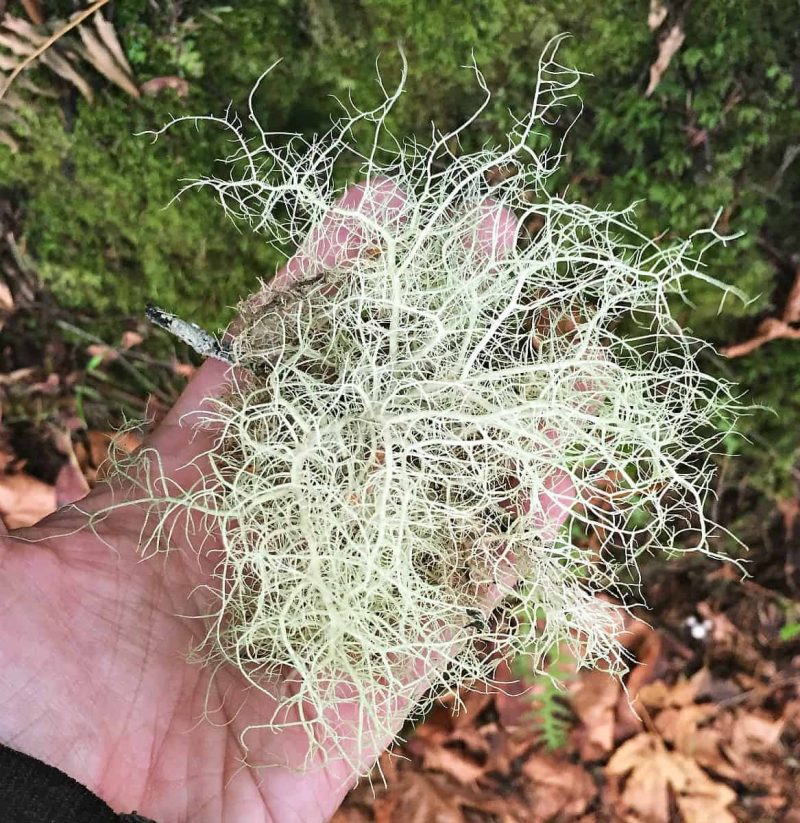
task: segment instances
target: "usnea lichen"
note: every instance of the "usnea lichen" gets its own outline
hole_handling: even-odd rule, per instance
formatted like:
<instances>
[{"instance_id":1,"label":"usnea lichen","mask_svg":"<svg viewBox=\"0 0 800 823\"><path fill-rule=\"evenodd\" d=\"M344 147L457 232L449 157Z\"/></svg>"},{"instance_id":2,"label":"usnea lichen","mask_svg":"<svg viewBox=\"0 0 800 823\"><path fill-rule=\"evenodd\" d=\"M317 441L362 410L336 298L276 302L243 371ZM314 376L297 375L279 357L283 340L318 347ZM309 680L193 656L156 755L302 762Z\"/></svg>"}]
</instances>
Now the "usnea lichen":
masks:
<instances>
[{"instance_id":1,"label":"usnea lichen","mask_svg":"<svg viewBox=\"0 0 800 823\"><path fill-rule=\"evenodd\" d=\"M235 116L197 118L229 128L236 143L227 178L204 177L187 188L211 188L228 214L274 241L300 249L283 278L243 304L231 346L236 363L227 392L195 423L217 431L216 448L201 457L204 478L190 488L166 495L152 473L135 475L153 512L142 551L170 550L176 512L197 511L222 548L210 590L217 602L201 652L208 662L230 664L273 700L274 712L259 728L301 728L308 740L306 765L337 756L356 764L391 741L403 716L472 681L490 680L498 659L527 652L536 670L555 642L568 642L580 663L621 670L620 615L636 594L637 556L646 550L709 550L704 504L712 473L710 454L721 436L718 421L735 413L730 387L700 371L696 357L703 346L673 321L668 300L688 277L708 279L699 260L704 246L722 239L711 229L680 243L649 239L636 231L631 212L589 208L547 191L547 179L559 163L560 145L538 152L531 147L538 126L554 123L566 110L579 74L558 64L554 42L541 59L533 103L504 143L463 154L458 138L483 109L451 134L434 131L430 144L395 140L383 127L403 84L376 111L352 111L320 138L269 134L250 108L254 139ZM335 183L336 162L345 155L363 159L359 185L348 189ZM367 124L375 138L365 151L352 134ZM594 548L581 548L572 537L590 531Z\"/></svg>"}]
</instances>

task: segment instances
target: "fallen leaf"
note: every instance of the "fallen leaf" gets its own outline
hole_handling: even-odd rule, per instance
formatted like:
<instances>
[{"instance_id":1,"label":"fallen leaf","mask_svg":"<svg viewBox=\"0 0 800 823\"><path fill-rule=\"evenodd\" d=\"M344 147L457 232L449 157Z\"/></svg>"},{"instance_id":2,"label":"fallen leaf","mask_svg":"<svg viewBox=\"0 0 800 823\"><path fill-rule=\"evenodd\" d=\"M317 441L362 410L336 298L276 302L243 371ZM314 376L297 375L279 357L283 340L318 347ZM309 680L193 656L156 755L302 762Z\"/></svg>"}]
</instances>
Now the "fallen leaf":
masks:
<instances>
[{"instance_id":1,"label":"fallen leaf","mask_svg":"<svg viewBox=\"0 0 800 823\"><path fill-rule=\"evenodd\" d=\"M9 385L18 382L22 382L26 381L34 375L37 370L33 367L26 367L17 369L8 373L0 374L0 385Z\"/></svg>"},{"instance_id":2,"label":"fallen leaf","mask_svg":"<svg viewBox=\"0 0 800 823\"><path fill-rule=\"evenodd\" d=\"M579 746L582 759L590 761L598 759L609 753L614 746L615 712L622 691L620 681L608 674L597 670L583 670L577 685L572 689L570 704L581 722L579 736Z\"/></svg>"},{"instance_id":3,"label":"fallen leaf","mask_svg":"<svg viewBox=\"0 0 800 823\"><path fill-rule=\"evenodd\" d=\"M87 101L92 102L94 98L93 92L89 84L85 79L63 56L51 48L41 56L40 61L61 77L74 85Z\"/></svg>"},{"instance_id":4,"label":"fallen leaf","mask_svg":"<svg viewBox=\"0 0 800 823\"><path fill-rule=\"evenodd\" d=\"M794 282L786 301L782 317L782 319L789 323L800 323L800 269L797 270Z\"/></svg>"},{"instance_id":5,"label":"fallen leaf","mask_svg":"<svg viewBox=\"0 0 800 823\"><path fill-rule=\"evenodd\" d=\"M389 794L375 799L373 805L374 823L392 823L394 814L400 801L399 795L395 794Z\"/></svg>"},{"instance_id":6,"label":"fallen leaf","mask_svg":"<svg viewBox=\"0 0 800 823\"><path fill-rule=\"evenodd\" d=\"M795 328L784 320L772 317L764 319L759 325L755 336L746 341L720 349L722 354L729 358L733 358L745 356L768 342L778 339L800 339L800 329Z\"/></svg>"},{"instance_id":7,"label":"fallen leaf","mask_svg":"<svg viewBox=\"0 0 800 823\"><path fill-rule=\"evenodd\" d=\"M11 151L13 153L18 153L20 149L20 145L9 132L4 129L0 129L0 142L7 146Z\"/></svg>"},{"instance_id":8,"label":"fallen leaf","mask_svg":"<svg viewBox=\"0 0 800 823\"><path fill-rule=\"evenodd\" d=\"M693 704L682 708L668 708L660 712L655 720L655 727L664 740L681 748L679 743L683 738L693 736L697 731L700 725L714 715L718 711L716 707L708 704L701 705Z\"/></svg>"},{"instance_id":9,"label":"fallen leaf","mask_svg":"<svg viewBox=\"0 0 800 823\"><path fill-rule=\"evenodd\" d=\"M650 97L660 82L673 57L685 40L685 33L679 23L675 23L666 35L660 39L657 58L650 68L650 77L648 86L645 92L645 97Z\"/></svg>"},{"instance_id":10,"label":"fallen leaf","mask_svg":"<svg viewBox=\"0 0 800 823\"><path fill-rule=\"evenodd\" d=\"M650 6L648 14L647 23L651 31L655 31L663 23L667 16L668 12L667 6L660 0L650 0Z\"/></svg>"},{"instance_id":11,"label":"fallen leaf","mask_svg":"<svg viewBox=\"0 0 800 823\"><path fill-rule=\"evenodd\" d=\"M463 785L473 785L484 772L482 767L460 752L443 746L437 746L427 745L423 751L423 764L425 768L446 773Z\"/></svg>"},{"instance_id":12,"label":"fallen leaf","mask_svg":"<svg viewBox=\"0 0 800 823\"><path fill-rule=\"evenodd\" d=\"M625 680L626 691L620 690L617 702L615 732L617 738L628 737L642 730L642 721L635 709L635 702L641 689L656 677L657 667L662 655L662 642L660 636L652 627L642 620L627 618L623 642L626 649L634 656L636 661Z\"/></svg>"},{"instance_id":13,"label":"fallen leaf","mask_svg":"<svg viewBox=\"0 0 800 823\"><path fill-rule=\"evenodd\" d=\"M605 769L607 775L627 778L621 797L626 817L632 823L669 823L670 793L674 797L685 823L735 823L735 819L727 808L736 798L736 793L726 785L712 780L693 759L679 752L668 751L660 738L653 733L642 733L624 743L613 755Z\"/></svg>"},{"instance_id":14,"label":"fallen leaf","mask_svg":"<svg viewBox=\"0 0 800 823\"><path fill-rule=\"evenodd\" d=\"M523 764L522 772L533 784L533 801L532 808L536 820L547 821L554 819L572 819L584 813L597 795L597 788L593 779L582 766L549 755L537 753L533 755Z\"/></svg>"},{"instance_id":15,"label":"fallen leaf","mask_svg":"<svg viewBox=\"0 0 800 823\"><path fill-rule=\"evenodd\" d=\"M85 497L90 489L88 481L84 474L74 451L70 435L62 430L54 433L54 445L57 450L66 457L66 461L59 471L55 481L56 503L58 508L71 504Z\"/></svg>"},{"instance_id":16,"label":"fallen leaf","mask_svg":"<svg viewBox=\"0 0 800 823\"><path fill-rule=\"evenodd\" d=\"M117 37L114 26L98 11L92 18L96 29L105 47L127 78L132 78L132 71L126 57L123 49ZM134 96L139 97L137 88L137 92Z\"/></svg>"},{"instance_id":17,"label":"fallen leaf","mask_svg":"<svg viewBox=\"0 0 800 823\"><path fill-rule=\"evenodd\" d=\"M40 0L21 0L21 5L33 23L40 26L44 21L44 17L41 6Z\"/></svg>"},{"instance_id":18,"label":"fallen leaf","mask_svg":"<svg viewBox=\"0 0 800 823\"><path fill-rule=\"evenodd\" d=\"M494 701L496 710L501 724L506 730L525 729L529 730L531 734L535 733L536 723L533 710L533 687L523 682L513 674L509 665L506 661L502 661L498 666L495 673L495 678L498 684Z\"/></svg>"},{"instance_id":19,"label":"fallen leaf","mask_svg":"<svg viewBox=\"0 0 800 823\"><path fill-rule=\"evenodd\" d=\"M370 823L377 822L377 817L373 818L369 813L359 808L351 806L348 806L338 809L329 823Z\"/></svg>"},{"instance_id":20,"label":"fallen leaf","mask_svg":"<svg viewBox=\"0 0 800 823\"><path fill-rule=\"evenodd\" d=\"M56 501L57 508L61 508L76 502L86 496L90 489L87 481L76 462L68 461L59 471L55 481Z\"/></svg>"},{"instance_id":21,"label":"fallen leaf","mask_svg":"<svg viewBox=\"0 0 800 823\"><path fill-rule=\"evenodd\" d=\"M196 370L195 367L190 364L173 361L172 368L174 373L188 380L192 378Z\"/></svg>"},{"instance_id":22,"label":"fallen leaf","mask_svg":"<svg viewBox=\"0 0 800 823\"><path fill-rule=\"evenodd\" d=\"M139 98L140 93L130 74L130 68L122 55L123 62L118 61L117 57L88 26L78 26L78 32L83 44L83 55L97 70L110 81L122 89L132 97Z\"/></svg>"},{"instance_id":23,"label":"fallen leaf","mask_svg":"<svg viewBox=\"0 0 800 823\"><path fill-rule=\"evenodd\" d=\"M107 364L115 360L119 357L119 353L113 348L105 344L93 344L88 345L86 348L86 353L93 359L98 358L103 365Z\"/></svg>"},{"instance_id":24,"label":"fallen leaf","mask_svg":"<svg viewBox=\"0 0 800 823\"><path fill-rule=\"evenodd\" d=\"M14 302L13 297L9 288L5 281L0 280L0 311L7 313L12 311L14 307Z\"/></svg>"},{"instance_id":25,"label":"fallen leaf","mask_svg":"<svg viewBox=\"0 0 800 823\"><path fill-rule=\"evenodd\" d=\"M392 812L391 823L465 823L456 795L447 784L437 780L433 775L411 773L405 775L404 781L398 788L397 794L399 798Z\"/></svg>"},{"instance_id":26,"label":"fallen leaf","mask_svg":"<svg viewBox=\"0 0 800 823\"><path fill-rule=\"evenodd\" d=\"M56 510L57 505L55 488L35 478L23 473L0 476L0 515L8 529L20 528L32 525Z\"/></svg>"},{"instance_id":27,"label":"fallen leaf","mask_svg":"<svg viewBox=\"0 0 800 823\"><path fill-rule=\"evenodd\" d=\"M777 748L784 729L784 723L782 719L772 720L750 712L740 712L737 716L732 730L731 743L735 750L748 753L765 752Z\"/></svg>"},{"instance_id":28,"label":"fallen leaf","mask_svg":"<svg viewBox=\"0 0 800 823\"><path fill-rule=\"evenodd\" d=\"M137 332L132 330L127 330L123 332L121 339L121 345L123 349L129 349L141 344L143 341L143 336Z\"/></svg>"},{"instance_id":29,"label":"fallen leaf","mask_svg":"<svg viewBox=\"0 0 800 823\"><path fill-rule=\"evenodd\" d=\"M155 95L166 89L174 90L179 97L184 97L188 95L189 89L188 81L184 78L173 76L159 76L146 81L140 87L142 94L149 96Z\"/></svg>"},{"instance_id":30,"label":"fallen leaf","mask_svg":"<svg viewBox=\"0 0 800 823\"><path fill-rule=\"evenodd\" d=\"M710 676L707 668L702 668L690 678L681 677L673 686L668 686L665 682L660 680L642 687L638 695L643 704L649 709L662 709L666 707L685 707L693 703L700 689L705 687Z\"/></svg>"}]
</instances>

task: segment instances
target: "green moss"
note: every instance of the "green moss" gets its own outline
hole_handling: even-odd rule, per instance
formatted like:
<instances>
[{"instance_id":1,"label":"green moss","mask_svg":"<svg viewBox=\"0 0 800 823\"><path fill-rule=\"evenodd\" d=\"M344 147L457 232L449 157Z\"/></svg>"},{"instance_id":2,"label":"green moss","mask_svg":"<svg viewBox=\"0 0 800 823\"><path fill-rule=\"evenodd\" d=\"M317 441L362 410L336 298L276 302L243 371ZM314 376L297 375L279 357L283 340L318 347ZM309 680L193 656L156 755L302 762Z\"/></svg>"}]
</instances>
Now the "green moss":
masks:
<instances>
[{"instance_id":1,"label":"green moss","mask_svg":"<svg viewBox=\"0 0 800 823\"><path fill-rule=\"evenodd\" d=\"M241 235L206 198L187 198L185 202L164 208L176 191L178 177L191 173L224 149L217 137L198 141L191 133L169 135L157 146L133 134L165 116L150 101L136 108L120 97L110 97L100 106L79 105L74 131L66 133L53 115L42 119L28 141L32 151L19 160L14 170L18 181L28 189L27 244L39 262L39 271L63 306L115 315L138 314L148 299L184 307L180 310L207 320L221 320L224 307L256 286L258 276L268 277L274 270L276 257L259 238Z\"/></svg>"},{"instance_id":2,"label":"green moss","mask_svg":"<svg viewBox=\"0 0 800 823\"><path fill-rule=\"evenodd\" d=\"M228 147L220 131L179 127L154 146L133 132L159 127L171 114L221 113L230 100L241 108L256 77L278 57L284 60L261 87L256 103L269 128L321 131L338 108L332 94L366 106L380 99L374 61L389 85L400 75L400 43L409 61L409 84L390 124L398 134L428 134L431 118L444 128L459 122L482 97L467 64L475 57L495 95L487 113L464 147L502 137L511 120L508 110L525 110L533 94L539 52L549 37L564 30L574 34L562 51L562 60L592 74L582 83L583 115L568 138L566 163L554 184L589 203L622 206L640 200L639 221L646 232L685 235L710 224L719 211L722 230L744 234L737 242L712 249L706 258L709 274L744 289L755 301L746 306L729 301L719 313L719 293L701 283L690 288L691 305L680 309L680 319L705 338L728 343L749 333L748 317L774 309L775 271L762 240L788 259L797 252L799 162L781 167L800 127L797 84L791 57L799 47L793 5L779 0L693 4L686 20L686 39L650 99L643 94L657 47L646 23L647 3L630 0L588 4L551 0L526 5L513 0L471 0L462 4L416 0L279 0L268 7L254 0L224 6L200 1L183 3L181 16L141 0L119 0L114 5L115 22L138 78L177 74L189 80L190 94L183 100L168 92L135 103L102 82L95 106L80 103L67 121L59 103L39 102L17 130L25 149L15 157L0 145L0 178L25 198L27 247L59 301L86 313L119 316L138 312L150 298L211 324L226 320L228 307L277 266L278 254L226 221L208 193L192 195L164 211L181 178L205 174ZM780 416L757 415L749 427L778 435L785 466L793 456L787 433L800 425L796 386L784 375L798 373L797 343L776 343L728 367L756 401L772 405Z\"/></svg>"}]
</instances>

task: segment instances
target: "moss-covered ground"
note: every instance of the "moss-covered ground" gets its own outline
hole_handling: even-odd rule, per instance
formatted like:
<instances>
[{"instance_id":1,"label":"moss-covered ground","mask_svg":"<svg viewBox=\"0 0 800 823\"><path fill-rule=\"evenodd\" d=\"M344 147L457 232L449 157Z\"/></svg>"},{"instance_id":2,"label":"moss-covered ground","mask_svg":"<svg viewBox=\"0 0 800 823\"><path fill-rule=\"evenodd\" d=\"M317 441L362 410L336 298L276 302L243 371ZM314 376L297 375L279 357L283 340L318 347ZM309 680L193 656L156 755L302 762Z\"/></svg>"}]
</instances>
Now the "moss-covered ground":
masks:
<instances>
[{"instance_id":1,"label":"moss-covered ground","mask_svg":"<svg viewBox=\"0 0 800 823\"><path fill-rule=\"evenodd\" d=\"M710 224L718 212L722 229L742 237L708 254L708 273L745 291L754 299L749 305L719 304L719 294L707 286L694 287L680 317L700 336L725 345L748 337L762 317L779 314L800 262L797 234L800 160L793 162L800 128L797 3L783 0L718 0L714 3L666 3L676 15L684 5L685 40L652 96L644 94L658 38L647 26L647 0L613 0L590 4L551 0L470 0L460 3L413 0L238 0L234 3L116 0L107 7L138 82L161 76L179 76L189 82L186 96L167 90L135 100L98 77L92 105L39 68L30 76L59 93L54 99L36 97L10 127L20 148L16 153L0 144L0 186L21 211L20 235L30 259L59 307L87 318L101 337L152 300L208 324L221 325L231 317L230 306L276 269L281 256L261 239L230 223L208 195L191 195L165 209L183 178L206 174L228 151L225 134L213 129L175 128L155 144L136 133L158 127L172 115L222 113L229 102L243 108L253 82L276 58L282 60L259 91L256 104L271 130L324 131L337 106L334 96L351 95L363 107L377 100L376 58L388 82L398 77L401 45L409 62L409 84L391 122L397 134L426 134L432 119L445 128L469 114L481 94L470 71L464 68L474 57L494 94L490 109L468 139L477 142L502 134L510 122L509 110L524 110L533 93L538 56L547 39L561 31L573 34L562 50L562 60L588 73L581 87L584 112L568 139L565 163L553 185L588 203L621 206L640 200L639 220L646 232L685 235ZM752 401L774 410L757 410L741 424L751 444L731 440L731 451L745 451L751 479L777 497L790 485L800 423L800 341L774 341L745 357L711 365L740 382ZM60 0L52 12L70 13L76 5Z\"/></svg>"}]
</instances>

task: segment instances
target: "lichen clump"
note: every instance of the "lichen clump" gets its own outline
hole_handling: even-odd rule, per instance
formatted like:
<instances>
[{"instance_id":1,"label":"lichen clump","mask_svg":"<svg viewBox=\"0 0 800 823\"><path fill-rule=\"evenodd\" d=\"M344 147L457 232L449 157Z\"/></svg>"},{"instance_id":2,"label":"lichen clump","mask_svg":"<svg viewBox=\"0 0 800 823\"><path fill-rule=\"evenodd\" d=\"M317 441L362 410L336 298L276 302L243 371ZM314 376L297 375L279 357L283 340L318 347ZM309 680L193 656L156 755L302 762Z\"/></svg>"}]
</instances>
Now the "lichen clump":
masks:
<instances>
[{"instance_id":1,"label":"lichen clump","mask_svg":"<svg viewBox=\"0 0 800 823\"><path fill-rule=\"evenodd\" d=\"M635 597L638 554L656 549L709 551L703 505L711 476L709 455L735 405L728 386L698 369L700 344L674 322L668 301L686 278L701 277L701 246L719 239L712 230L682 242L649 239L636 231L630 213L588 208L548 192L545 183L559 161L560 147L534 152L537 126L565 115L578 74L555 62L555 43L542 58L533 106L505 141L470 155L458 152L458 133L434 134L430 144L394 141L383 125L399 89L377 111L351 112L320 139L271 135L262 128L249 140L238 118L219 118L239 142L225 178L198 179L191 186L213 188L226 212L274 240L300 248L286 275L241 306L229 389L199 421L219 433L201 482L158 509L161 524L177 509L202 510L223 548L212 589L219 602L202 652L211 660L229 662L276 701L262 727L300 727L308 736L307 763L340 756L356 764L391 741L402 716L471 681L490 679L498 658L529 652L535 670L555 643L568 642L581 664L623 668L618 636L621 612ZM334 180L338 159L362 152L362 182L349 190ZM154 527L148 546L169 549L169 528ZM351 135L366 124L375 138L367 149ZM572 538L593 534L592 550Z\"/></svg>"}]
</instances>

